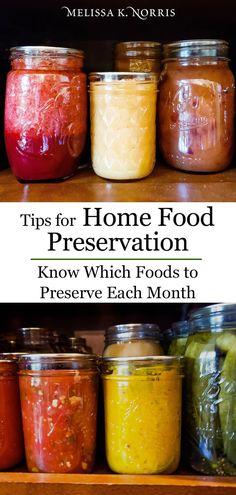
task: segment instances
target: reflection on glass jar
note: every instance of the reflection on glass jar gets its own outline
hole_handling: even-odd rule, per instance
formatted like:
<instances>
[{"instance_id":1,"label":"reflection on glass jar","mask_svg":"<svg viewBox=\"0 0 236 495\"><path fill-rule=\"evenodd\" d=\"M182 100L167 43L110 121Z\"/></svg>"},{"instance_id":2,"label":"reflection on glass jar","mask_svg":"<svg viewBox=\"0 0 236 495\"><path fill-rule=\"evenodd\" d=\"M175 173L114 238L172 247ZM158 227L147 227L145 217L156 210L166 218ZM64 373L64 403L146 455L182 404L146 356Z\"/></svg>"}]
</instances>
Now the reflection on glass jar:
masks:
<instances>
[{"instance_id":1,"label":"reflection on glass jar","mask_svg":"<svg viewBox=\"0 0 236 495\"><path fill-rule=\"evenodd\" d=\"M112 470L118 473L135 474L156 474L161 473L170 474L178 468L180 456L181 416L181 393L182 385L181 358L163 357L149 357L138 358L103 358L103 372L105 419L106 455L109 466Z\"/></svg>"},{"instance_id":2,"label":"reflection on glass jar","mask_svg":"<svg viewBox=\"0 0 236 495\"><path fill-rule=\"evenodd\" d=\"M185 420L184 431L186 435L186 441L185 450L188 454L187 460L196 471L211 475L236 475L236 469L236 305L223 304L210 306L193 312L190 318L190 329L191 333L188 339L185 355L185 379L186 383L185 398Z\"/></svg>"},{"instance_id":3,"label":"reflection on glass jar","mask_svg":"<svg viewBox=\"0 0 236 495\"><path fill-rule=\"evenodd\" d=\"M103 357L115 357L148 356L154 356L163 355L164 352L160 343L160 331L158 325L154 324L139 324L122 324L113 326L108 328L105 333L105 348L103 353Z\"/></svg>"},{"instance_id":4,"label":"reflection on glass jar","mask_svg":"<svg viewBox=\"0 0 236 495\"><path fill-rule=\"evenodd\" d=\"M24 451L22 427L20 405L19 386L17 372L17 365L15 362L8 359L3 361L0 356L0 439L0 470L3 470L11 468L20 463L24 457Z\"/></svg>"},{"instance_id":5,"label":"reflection on glass jar","mask_svg":"<svg viewBox=\"0 0 236 495\"><path fill-rule=\"evenodd\" d=\"M233 152L234 130L234 78L228 64L228 43L224 41L212 40L191 40L164 45L164 68L160 78L159 115L159 132L160 144L163 156L167 163L179 169L195 172L217 172L223 170L230 164Z\"/></svg>"},{"instance_id":6,"label":"reflection on glass jar","mask_svg":"<svg viewBox=\"0 0 236 495\"><path fill-rule=\"evenodd\" d=\"M115 70L123 72L153 72L159 77L161 70L161 44L157 42L151 41L131 41L127 42L123 42L116 44L115 51Z\"/></svg>"},{"instance_id":7,"label":"reflection on glass jar","mask_svg":"<svg viewBox=\"0 0 236 495\"><path fill-rule=\"evenodd\" d=\"M94 463L96 442L97 394L97 386L98 374L95 355L81 354L39 354L37 355L25 355L20 358L20 388L26 458L29 471L34 472L69 473L86 473L91 472Z\"/></svg>"},{"instance_id":8,"label":"reflection on glass jar","mask_svg":"<svg viewBox=\"0 0 236 495\"><path fill-rule=\"evenodd\" d=\"M74 353L91 353L92 349L86 344L86 339L81 337L76 337L63 335L59 337L58 345L59 347L59 352Z\"/></svg>"},{"instance_id":9,"label":"reflection on glass jar","mask_svg":"<svg viewBox=\"0 0 236 495\"><path fill-rule=\"evenodd\" d=\"M90 75L91 134L92 154L92 163L95 173L104 178L121 180L138 179L146 176L151 173L155 164L156 148L156 114L157 80L155 74L135 73L117 73L99 73Z\"/></svg>"},{"instance_id":10,"label":"reflection on glass jar","mask_svg":"<svg viewBox=\"0 0 236 495\"><path fill-rule=\"evenodd\" d=\"M187 342L187 340L189 333L189 323L186 319L181 321L175 322L171 325L172 331L172 339L168 349L168 355L177 356L184 356Z\"/></svg>"},{"instance_id":11,"label":"reflection on glass jar","mask_svg":"<svg viewBox=\"0 0 236 495\"><path fill-rule=\"evenodd\" d=\"M16 352L35 353L52 353L57 351L57 345L55 341L55 331L50 331L49 329L41 327L22 327L17 330L16 337Z\"/></svg>"},{"instance_id":12,"label":"reflection on glass jar","mask_svg":"<svg viewBox=\"0 0 236 495\"><path fill-rule=\"evenodd\" d=\"M5 140L8 157L13 172L19 181L43 181L63 179L69 177L77 170L78 160L84 148L86 133L86 76L81 71L83 63L83 52L73 49L50 47L28 47L11 48L12 71L8 75L6 93L5 116Z\"/></svg>"}]
</instances>

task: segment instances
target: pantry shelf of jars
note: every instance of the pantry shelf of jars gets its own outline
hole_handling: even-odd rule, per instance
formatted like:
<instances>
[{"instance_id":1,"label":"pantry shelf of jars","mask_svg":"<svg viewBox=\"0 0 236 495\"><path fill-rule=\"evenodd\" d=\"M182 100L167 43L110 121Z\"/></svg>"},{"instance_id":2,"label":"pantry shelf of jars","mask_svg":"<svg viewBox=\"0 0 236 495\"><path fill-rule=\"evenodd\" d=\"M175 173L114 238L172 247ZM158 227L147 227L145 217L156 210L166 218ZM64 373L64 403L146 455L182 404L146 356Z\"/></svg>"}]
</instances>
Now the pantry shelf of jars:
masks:
<instances>
[{"instance_id":1,"label":"pantry shelf of jars","mask_svg":"<svg viewBox=\"0 0 236 495\"><path fill-rule=\"evenodd\" d=\"M39 305L14 305L9 313L9 305L2 304L0 336L0 377L1 397L8 397L5 407L0 402L0 419L8 433L4 441L4 429L1 430L0 455L0 495L40 495L42 491L46 495L143 495L144 491L148 495L234 495L236 488L235 465L235 398L233 393L235 348L236 305L228 304L206 305L191 305L170 304L166 312L166 304L91 305L93 309L88 316L87 305L46 305L38 311ZM180 456L181 383L184 372L185 378L182 424L182 452ZM96 402L98 398L97 439L96 438ZM120 323L120 321L142 321L150 323ZM17 369L19 377L21 401L19 403ZM22 414L24 435L22 439L20 410ZM44 326L25 326L30 321ZM23 461L24 445L27 465ZM100 384L97 391L96 383L100 375ZM98 361L96 355L103 356Z\"/></svg>"},{"instance_id":2,"label":"pantry shelf of jars","mask_svg":"<svg viewBox=\"0 0 236 495\"><path fill-rule=\"evenodd\" d=\"M1 473L0 478L0 495L27 495L30 493L32 495L56 495L60 492L60 495L141 495L145 494L152 495L235 495L236 485L236 480L231 478L199 476L188 472L180 473L171 476L137 475L119 475L111 473L105 469L101 472L95 470L94 474L85 475L78 474L74 475L48 474L33 474L27 473L22 469L17 472L5 473Z\"/></svg>"},{"instance_id":3,"label":"pantry shelf of jars","mask_svg":"<svg viewBox=\"0 0 236 495\"><path fill-rule=\"evenodd\" d=\"M128 42L116 43L113 47L115 59L108 62L115 70L89 72L87 79L84 71L85 51L79 49L54 46L20 46L12 48L8 51L11 64L6 83L4 124L5 150L11 170L2 170L0 177L0 194L3 201L217 201L236 201L236 195L234 159L234 97L235 85L233 73L229 64L229 41L214 39L192 39L161 44L156 41Z\"/></svg>"}]
</instances>

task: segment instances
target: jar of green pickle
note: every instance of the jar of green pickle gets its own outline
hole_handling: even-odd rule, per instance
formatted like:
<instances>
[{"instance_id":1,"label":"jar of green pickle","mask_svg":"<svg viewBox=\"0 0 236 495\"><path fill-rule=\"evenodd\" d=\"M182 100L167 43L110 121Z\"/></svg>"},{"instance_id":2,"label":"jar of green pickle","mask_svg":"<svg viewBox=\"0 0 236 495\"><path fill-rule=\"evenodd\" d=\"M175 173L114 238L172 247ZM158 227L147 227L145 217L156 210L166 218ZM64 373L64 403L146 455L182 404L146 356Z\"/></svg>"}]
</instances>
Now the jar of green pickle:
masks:
<instances>
[{"instance_id":1,"label":"jar of green pickle","mask_svg":"<svg viewBox=\"0 0 236 495\"><path fill-rule=\"evenodd\" d=\"M171 327L172 329L172 340L169 347L168 351L168 355L177 356L184 356L187 340L189 333L189 324L187 320L183 320L183 321L174 322Z\"/></svg>"},{"instance_id":2,"label":"jar of green pickle","mask_svg":"<svg viewBox=\"0 0 236 495\"><path fill-rule=\"evenodd\" d=\"M236 475L236 304L218 304L204 307L195 311L190 314L190 333L187 343L185 355L185 394L184 429L186 433L185 444L185 452L188 452L188 459L192 468L202 473L210 475Z\"/></svg>"}]
</instances>

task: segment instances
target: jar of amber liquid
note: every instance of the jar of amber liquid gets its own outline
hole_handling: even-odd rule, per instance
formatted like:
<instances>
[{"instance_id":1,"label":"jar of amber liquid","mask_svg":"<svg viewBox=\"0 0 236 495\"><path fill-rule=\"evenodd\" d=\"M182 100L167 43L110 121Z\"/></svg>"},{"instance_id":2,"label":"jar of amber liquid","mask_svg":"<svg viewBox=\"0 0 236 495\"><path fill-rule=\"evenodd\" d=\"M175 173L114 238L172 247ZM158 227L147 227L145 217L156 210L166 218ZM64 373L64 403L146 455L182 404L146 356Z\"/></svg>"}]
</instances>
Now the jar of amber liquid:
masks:
<instances>
[{"instance_id":1,"label":"jar of amber liquid","mask_svg":"<svg viewBox=\"0 0 236 495\"><path fill-rule=\"evenodd\" d=\"M0 356L0 425L0 470L5 470L13 467L23 461L24 455L24 451L22 425L21 416L20 403L19 384L17 372L17 365L15 361L8 359L4 359Z\"/></svg>"},{"instance_id":2,"label":"jar of amber liquid","mask_svg":"<svg viewBox=\"0 0 236 495\"><path fill-rule=\"evenodd\" d=\"M9 162L13 172L17 179L22 182L41 181L50 181L64 179L72 175L78 167L79 159L84 147L86 134L86 77L82 70L84 56L82 51L67 48L35 46L11 48L11 55L12 71L8 74L6 91L5 114L5 141Z\"/></svg>"},{"instance_id":3,"label":"jar of amber liquid","mask_svg":"<svg viewBox=\"0 0 236 495\"><path fill-rule=\"evenodd\" d=\"M161 70L161 44L157 42L151 41L130 41L128 42L123 42L116 44L115 49L115 70L123 72L151 72L155 73L159 77Z\"/></svg>"},{"instance_id":4,"label":"jar of amber liquid","mask_svg":"<svg viewBox=\"0 0 236 495\"><path fill-rule=\"evenodd\" d=\"M233 153L234 131L234 78L229 67L228 50L228 42L215 40L191 40L172 43L164 45L164 68L160 78L159 113L159 136L161 149L166 162L176 168L193 172L218 172L227 168L231 161Z\"/></svg>"},{"instance_id":5,"label":"jar of amber liquid","mask_svg":"<svg viewBox=\"0 0 236 495\"><path fill-rule=\"evenodd\" d=\"M28 469L32 472L61 473L90 473L94 463L96 444L97 394L98 369L96 356L87 354L33 354L22 356L19 361L20 371L20 390L26 457Z\"/></svg>"},{"instance_id":6,"label":"jar of amber liquid","mask_svg":"<svg viewBox=\"0 0 236 495\"><path fill-rule=\"evenodd\" d=\"M142 357L110 358L103 358L103 371L106 449L106 455L109 466L114 472L125 474L171 474L177 469L180 458L182 373L181 357L164 357L144 356Z\"/></svg>"},{"instance_id":7,"label":"jar of amber liquid","mask_svg":"<svg viewBox=\"0 0 236 495\"><path fill-rule=\"evenodd\" d=\"M150 174L154 167L156 154L156 115L157 81L155 74L137 73L124 73L114 72L112 73L94 73L90 75L90 94L92 165L96 174L104 178L119 180L140 179Z\"/></svg>"}]
</instances>

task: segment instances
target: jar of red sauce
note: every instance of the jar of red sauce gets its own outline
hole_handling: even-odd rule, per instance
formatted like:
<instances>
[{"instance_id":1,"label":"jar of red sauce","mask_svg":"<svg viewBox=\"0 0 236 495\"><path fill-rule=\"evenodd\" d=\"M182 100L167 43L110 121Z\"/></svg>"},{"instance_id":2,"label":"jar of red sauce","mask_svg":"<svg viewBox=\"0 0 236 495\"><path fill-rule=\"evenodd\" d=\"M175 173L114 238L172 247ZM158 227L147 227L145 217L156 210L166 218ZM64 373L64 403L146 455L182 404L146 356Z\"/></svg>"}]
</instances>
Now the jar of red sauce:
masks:
<instances>
[{"instance_id":1,"label":"jar of red sauce","mask_svg":"<svg viewBox=\"0 0 236 495\"><path fill-rule=\"evenodd\" d=\"M19 181L24 182L52 181L69 178L76 170L85 144L86 132L86 115L87 111L86 92L86 76L82 71L84 55L82 51L68 48L37 46L24 46L11 49L11 59L12 69L8 75L7 80L5 110L5 138L6 148L10 165L14 174Z\"/></svg>"},{"instance_id":2,"label":"jar of red sauce","mask_svg":"<svg viewBox=\"0 0 236 495\"><path fill-rule=\"evenodd\" d=\"M97 402L97 391L98 373L96 356L89 354L35 354L22 356L19 361L20 371L20 389L26 457L28 469L32 472L61 473L88 473L92 471L95 457L96 437Z\"/></svg>"},{"instance_id":3,"label":"jar of red sauce","mask_svg":"<svg viewBox=\"0 0 236 495\"><path fill-rule=\"evenodd\" d=\"M17 371L17 365L15 361L8 359L2 359L0 356L0 470L10 469L20 463L24 457L24 449L22 427L20 404L19 385Z\"/></svg>"},{"instance_id":4,"label":"jar of red sauce","mask_svg":"<svg viewBox=\"0 0 236 495\"><path fill-rule=\"evenodd\" d=\"M229 67L228 48L228 42L219 40L189 40L171 43L164 45L164 68L161 75L159 89L159 106L158 110L159 122L159 137L161 149L166 162L176 168L193 172L218 172L227 168L231 161L233 153L234 135L234 91L235 87L233 75Z\"/></svg>"}]
</instances>

